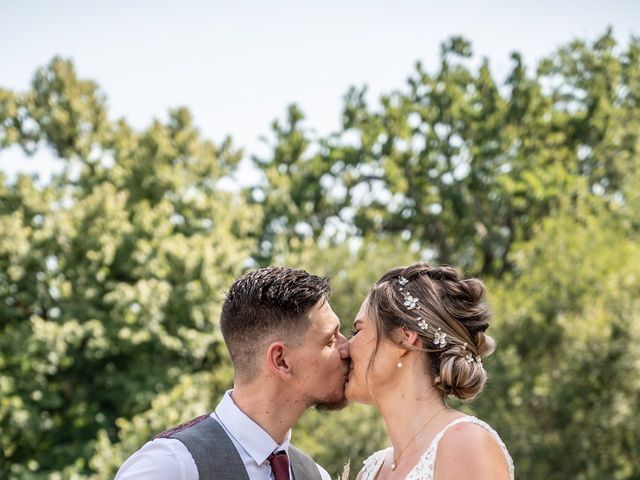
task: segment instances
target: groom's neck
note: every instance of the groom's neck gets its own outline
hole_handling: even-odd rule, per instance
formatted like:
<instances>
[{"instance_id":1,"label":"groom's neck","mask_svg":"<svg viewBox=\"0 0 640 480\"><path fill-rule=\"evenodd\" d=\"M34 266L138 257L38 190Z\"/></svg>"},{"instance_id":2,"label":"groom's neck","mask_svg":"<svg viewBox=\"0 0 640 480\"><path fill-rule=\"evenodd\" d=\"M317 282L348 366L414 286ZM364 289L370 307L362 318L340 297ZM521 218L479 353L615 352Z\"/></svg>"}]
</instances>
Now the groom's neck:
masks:
<instances>
[{"instance_id":1,"label":"groom's neck","mask_svg":"<svg viewBox=\"0 0 640 480\"><path fill-rule=\"evenodd\" d=\"M261 382L255 382L250 384L235 385L232 394L232 398L237 407L271 436L279 444L283 442L287 434L293 427L306 409L306 405L301 401L289 398L285 395L281 387Z\"/></svg>"}]
</instances>

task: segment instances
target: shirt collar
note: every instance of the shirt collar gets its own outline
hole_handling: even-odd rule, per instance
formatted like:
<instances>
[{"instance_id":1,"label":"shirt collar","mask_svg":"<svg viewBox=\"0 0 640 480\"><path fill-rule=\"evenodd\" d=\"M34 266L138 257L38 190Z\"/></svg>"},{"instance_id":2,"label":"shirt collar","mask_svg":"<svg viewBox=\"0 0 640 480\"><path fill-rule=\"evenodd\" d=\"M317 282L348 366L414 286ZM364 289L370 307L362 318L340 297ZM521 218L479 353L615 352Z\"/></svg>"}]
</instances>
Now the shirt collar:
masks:
<instances>
[{"instance_id":1,"label":"shirt collar","mask_svg":"<svg viewBox=\"0 0 640 480\"><path fill-rule=\"evenodd\" d=\"M283 450L287 452L290 444L291 430L288 431L282 444L278 444L270 435L249 417L236 405L231 396L232 390L228 390L216 408L215 413L218 419L226 429L253 459L260 466L272 452Z\"/></svg>"}]
</instances>

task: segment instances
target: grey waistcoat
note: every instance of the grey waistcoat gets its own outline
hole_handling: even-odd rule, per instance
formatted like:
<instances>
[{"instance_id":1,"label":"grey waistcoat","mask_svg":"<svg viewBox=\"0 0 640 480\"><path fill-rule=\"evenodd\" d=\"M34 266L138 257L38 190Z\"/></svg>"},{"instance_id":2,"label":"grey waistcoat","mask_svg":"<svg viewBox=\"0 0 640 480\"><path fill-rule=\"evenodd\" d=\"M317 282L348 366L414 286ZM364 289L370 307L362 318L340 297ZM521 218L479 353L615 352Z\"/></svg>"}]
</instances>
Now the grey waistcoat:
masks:
<instances>
[{"instance_id":1,"label":"grey waistcoat","mask_svg":"<svg viewBox=\"0 0 640 480\"><path fill-rule=\"evenodd\" d=\"M200 480L250 480L242 460L233 443L220 424L207 414L155 437L156 438L172 438L181 441L186 447L192 456L196 464ZM321 480L321 476L313 459L303 452L290 444L288 453L294 480Z\"/></svg>"}]
</instances>

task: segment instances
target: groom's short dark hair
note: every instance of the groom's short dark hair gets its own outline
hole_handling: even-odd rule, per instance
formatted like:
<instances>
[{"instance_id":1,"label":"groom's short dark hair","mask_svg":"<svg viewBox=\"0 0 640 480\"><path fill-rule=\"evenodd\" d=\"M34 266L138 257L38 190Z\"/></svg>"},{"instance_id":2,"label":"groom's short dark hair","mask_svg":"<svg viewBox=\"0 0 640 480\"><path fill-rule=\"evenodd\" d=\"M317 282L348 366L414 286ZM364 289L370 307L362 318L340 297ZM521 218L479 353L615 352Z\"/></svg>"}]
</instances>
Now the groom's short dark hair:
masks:
<instances>
[{"instance_id":1,"label":"groom's short dark hair","mask_svg":"<svg viewBox=\"0 0 640 480\"><path fill-rule=\"evenodd\" d=\"M327 299L331 292L328 279L310 274L303 270L280 267L267 267L250 272L242 276L235 281L228 292L224 301L220 320L221 331L235 368L236 380L251 381L258 374L257 364L261 354L268 343L280 339L292 342L301 341L309 325L306 313L322 299Z\"/></svg>"}]
</instances>

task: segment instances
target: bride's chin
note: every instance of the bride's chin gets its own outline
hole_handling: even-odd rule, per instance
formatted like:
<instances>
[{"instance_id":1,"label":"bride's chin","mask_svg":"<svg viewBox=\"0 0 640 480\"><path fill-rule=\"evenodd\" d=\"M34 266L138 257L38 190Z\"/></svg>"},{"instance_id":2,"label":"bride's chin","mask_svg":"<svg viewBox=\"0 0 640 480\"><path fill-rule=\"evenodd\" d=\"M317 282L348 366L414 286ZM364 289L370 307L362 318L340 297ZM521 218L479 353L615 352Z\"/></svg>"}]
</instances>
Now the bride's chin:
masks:
<instances>
[{"instance_id":1,"label":"bride's chin","mask_svg":"<svg viewBox=\"0 0 640 480\"><path fill-rule=\"evenodd\" d=\"M370 404L371 400L369 395L366 391L364 392L359 390L356 384L347 383L345 390L345 396L348 402L352 402L366 404Z\"/></svg>"},{"instance_id":2,"label":"bride's chin","mask_svg":"<svg viewBox=\"0 0 640 480\"><path fill-rule=\"evenodd\" d=\"M356 400L352 397L354 397L353 393L353 388L350 382L347 382L345 386L345 398L350 402Z\"/></svg>"}]
</instances>

